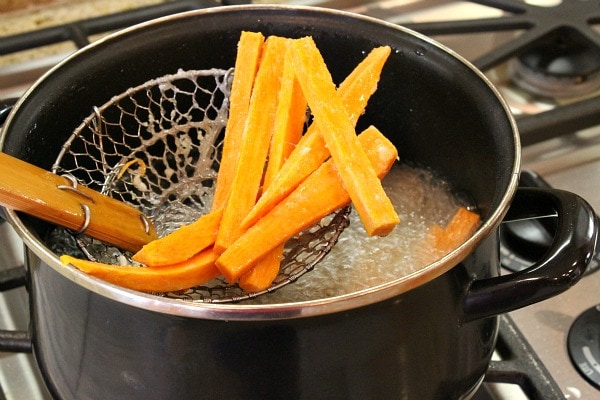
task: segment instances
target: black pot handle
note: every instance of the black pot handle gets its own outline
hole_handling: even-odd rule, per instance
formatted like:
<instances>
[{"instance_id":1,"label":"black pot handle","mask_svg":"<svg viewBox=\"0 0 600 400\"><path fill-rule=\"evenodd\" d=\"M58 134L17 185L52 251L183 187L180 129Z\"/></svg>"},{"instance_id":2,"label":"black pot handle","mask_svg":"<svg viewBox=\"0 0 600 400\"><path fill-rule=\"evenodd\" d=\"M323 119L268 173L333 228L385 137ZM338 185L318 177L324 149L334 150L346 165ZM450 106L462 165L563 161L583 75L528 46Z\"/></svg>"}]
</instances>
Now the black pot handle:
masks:
<instances>
[{"instance_id":1,"label":"black pot handle","mask_svg":"<svg viewBox=\"0 0 600 400\"><path fill-rule=\"evenodd\" d=\"M557 214L557 230L550 248L540 260L525 270L506 275L472 281L465 294L463 306L463 322L505 313L552 297L568 289L581 278L593 256L598 232L598 221L592 207L578 195L558 189L538 188L518 188L506 217L507 220L531 217L533 207L538 215Z\"/></svg>"}]
</instances>

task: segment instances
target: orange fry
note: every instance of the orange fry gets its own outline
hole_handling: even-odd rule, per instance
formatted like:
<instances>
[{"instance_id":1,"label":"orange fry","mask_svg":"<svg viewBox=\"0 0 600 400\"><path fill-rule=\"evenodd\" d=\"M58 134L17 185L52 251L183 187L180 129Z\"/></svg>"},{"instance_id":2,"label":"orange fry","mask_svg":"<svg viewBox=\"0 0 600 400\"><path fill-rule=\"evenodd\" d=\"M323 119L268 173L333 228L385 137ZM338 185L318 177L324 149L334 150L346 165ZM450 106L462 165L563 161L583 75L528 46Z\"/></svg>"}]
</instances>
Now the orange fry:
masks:
<instances>
[{"instance_id":1,"label":"orange fry","mask_svg":"<svg viewBox=\"0 0 600 400\"><path fill-rule=\"evenodd\" d=\"M273 180L265 190L253 208L242 223L242 228L247 228L255 223L281 200L295 189L302 181L322 164L330 155L319 129L318 125L313 123L296 146ZM390 47L384 46L373 49L356 67L339 86L338 93L345 106L352 123L356 124L359 117L363 112L371 95L375 92L384 65L391 51Z\"/></svg>"},{"instance_id":2,"label":"orange fry","mask_svg":"<svg viewBox=\"0 0 600 400\"><path fill-rule=\"evenodd\" d=\"M218 276L220 271L215 267L216 254L210 248L201 252L184 262L167 267L154 268L148 267L122 266L101 263L80 259L66 255L60 256L61 264L66 265L72 265L89 274L106 281L126 288L146 292L167 292L183 290L205 283Z\"/></svg>"},{"instance_id":3,"label":"orange fry","mask_svg":"<svg viewBox=\"0 0 600 400\"><path fill-rule=\"evenodd\" d=\"M335 165L331 160L327 160L290 194L232 244L216 261L217 266L226 279L230 282L235 282L255 264L257 260L264 256L274 248L284 243L298 233L312 226L325 216L349 203L350 197L345 189ZM368 158L369 165L373 166L379 178L383 177L389 170L398 156L396 148L385 136L374 127L370 127L358 136Z\"/></svg>"},{"instance_id":4,"label":"orange fry","mask_svg":"<svg viewBox=\"0 0 600 400\"><path fill-rule=\"evenodd\" d=\"M387 235L399 223L399 218L392 204L358 140L347 112L337 93L333 81L324 61L311 36L292 41L294 67L298 78L315 120L329 150L345 187L369 235Z\"/></svg>"},{"instance_id":5,"label":"orange fry","mask_svg":"<svg viewBox=\"0 0 600 400\"><path fill-rule=\"evenodd\" d=\"M223 149L212 206L212 210L224 207L228 199L235 173L250 101L251 94L263 47L264 37L261 33L243 31L240 37L235 65L233 81L229 100L230 108L223 145Z\"/></svg>"},{"instance_id":6,"label":"orange fry","mask_svg":"<svg viewBox=\"0 0 600 400\"><path fill-rule=\"evenodd\" d=\"M240 148L235 174L214 247L217 253L223 252L242 232L240 224L254 205L258 196L265 166L277 103L277 96L272 94L279 91L283 66L283 58L289 39L271 36L266 39L264 53L258 70L250 103L248 116L243 135L243 141Z\"/></svg>"},{"instance_id":7,"label":"orange fry","mask_svg":"<svg viewBox=\"0 0 600 400\"><path fill-rule=\"evenodd\" d=\"M301 137L304 127L307 103L295 76L291 59L291 52L289 46L285 54L280 90L278 96L278 105L274 123L274 129L271 141L267 166L264 178L263 187L269 188L275 176ZM239 286L248 292L257 292L268 288L277 276L279 271L285 245L282 244L260 259L252 269L240 277Z\"/></svg>"},{"instance_id":8,"label":"orange fry","mask_svg":"<svg viewBox=\"0 0 600 400\"><path fill-rule=\"evenodd\" d=\"M445 228L435 225L430 230L429 235L432 244L434 248L439 249L440 253L446 254L456 248L470 237L476 230L480 223L480 218L477 213L470 211L463 207L459 207Z\"/></svg>"},{"instance_id":9,"label":"orange fry","mask_svg":"<svg viewBox=\"0 0 600 400\"><path fill-rule=\"evenodd\" d=\"M169 234L161 238L155 240L142 247L131 259L147 266L161 266L170 265L185 261L206 248L213 245L219 228L222 214L222 209L218 209L202 216L197 220L189 225L183 226Z\"/></svg>"}]
</instances>

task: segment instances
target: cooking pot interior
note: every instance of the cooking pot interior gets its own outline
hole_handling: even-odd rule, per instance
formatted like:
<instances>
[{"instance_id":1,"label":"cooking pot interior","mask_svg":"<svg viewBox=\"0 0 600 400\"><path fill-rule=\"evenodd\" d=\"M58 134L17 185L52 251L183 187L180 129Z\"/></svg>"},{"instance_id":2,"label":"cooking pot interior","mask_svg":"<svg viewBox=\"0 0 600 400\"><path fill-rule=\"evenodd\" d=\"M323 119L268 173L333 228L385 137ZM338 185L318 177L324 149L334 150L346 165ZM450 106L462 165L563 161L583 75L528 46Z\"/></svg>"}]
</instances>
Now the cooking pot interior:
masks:
<instances>
[{"instance_id":1,"label":"cooking pot interior","mask_svg":"<svg viewBox=\"0 0 600 400\"><path fill-rule=\"evenodd\" d=\"M373 123L396 144L402 161L407 161L430 167L449 180L459 192L468 194L485 219L504 202L518 165L518 142L509 114L495 93L479 73L429 39L400 28L370 19L327 10L262 7L249 10L232 7L184 14L136 27L97 43L77 53L36 84L8 119L3 136L3 151L45 168L50 168L66 139L91 111L127 89L151 79L183 69L229 68L234 65L236 45L242 30L259 31L265 34L290 37L313 36L337 84L376 46L391 45L392 53L383 71L379 87L358 123L358 131ZM42 237L47 225L28 218L27 223Z\"/></svg>"}]
</instances>

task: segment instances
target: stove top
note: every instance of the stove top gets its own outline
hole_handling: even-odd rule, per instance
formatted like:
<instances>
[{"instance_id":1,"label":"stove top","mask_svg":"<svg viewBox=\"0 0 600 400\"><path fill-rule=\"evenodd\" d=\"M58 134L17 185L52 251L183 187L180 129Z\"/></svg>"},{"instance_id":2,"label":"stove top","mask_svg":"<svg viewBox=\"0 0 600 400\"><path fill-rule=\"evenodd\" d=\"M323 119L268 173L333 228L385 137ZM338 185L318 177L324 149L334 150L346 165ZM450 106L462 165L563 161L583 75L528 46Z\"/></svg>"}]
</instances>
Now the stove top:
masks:
<instances>
[{"instance_id":1,"label":"stove top","mask_svg":"<svg viewBox=\"0 0 600 400\"><path fill-rule=\"evenodd\" d=\"M357 0L300 0L293 3L349 10L401 24L437 39L478 66L497 86L515 113L522 136L524 169L539 174L547 184L579 194L600 211L600 191L597 186L600 172L600 10L598 2L579 0L480 0L476 1L408 0L363 1ZM597 336L591 346L580 342L575 334L569 336L570 329L582 314L597 320L597 306L600 302L600 273L590 272L573 288L558 296L500 317L502 328L496 357L485 383L472 399L591 399L600 396L600 389L583 376L600 374ZM99 16L57 27L45 27L34 34L24 33L0 38L0 99L20 95L31 82L73 49L47 49L58 42L70 41L72 47L80 47L103 33L162 15L206 7L206 1L169 1L111 16ZM51 399L43 385L32 357L27 354L0 354L0 383L6 399ZM27 293L21 288L5 292L0 298L0 314L4 317L1 328L27 330ZM22 264L21 243L9 226L0 224L0 235L8 248L0 253L0 266L10 267ZM44 55L38 58L15 61L14 55L30 48L36 49L44 45ZM585 361L572 361L567 350L570 343L576 349L588 348L582 352ZM597 257L589 269L598 270ZM584 374L578 371L575 364L583 365Z\"/></svg>"}]
</instances>

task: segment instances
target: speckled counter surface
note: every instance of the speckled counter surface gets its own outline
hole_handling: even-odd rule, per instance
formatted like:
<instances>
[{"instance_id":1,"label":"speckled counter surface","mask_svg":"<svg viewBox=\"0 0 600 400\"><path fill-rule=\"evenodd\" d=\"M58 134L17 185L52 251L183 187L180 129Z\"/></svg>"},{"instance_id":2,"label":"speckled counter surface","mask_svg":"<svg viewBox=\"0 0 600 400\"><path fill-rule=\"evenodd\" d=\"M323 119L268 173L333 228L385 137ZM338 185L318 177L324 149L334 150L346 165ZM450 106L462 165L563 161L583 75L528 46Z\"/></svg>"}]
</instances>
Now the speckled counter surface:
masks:
<instances>
[{"instance_id":1,"label":"speckled counter surface","mask_svg":"<svg viewBox=\"0 0 600 400\"><path fill-rule=\"evenodd\" d=\"M173 1L176 0L0 0L0 40L5 37L65 24L77 21ZM76 44L70 41L65 41L8 54L0 54L0 99L6 99L19 97L45 72L77 49ZM87 38L92 42L109 33L105 32Z\"/></svg>"},{"instance_id":2,"label":"speckled counter surface","mask_svg":"<svg viewBox=\"0 0 600 400\"><path fill-rule=\"evenodd\" d=\"M58 0L54 0L15 9L11 7L9 11L3 11L2 4L0 0L0 17L2 21L0 24L0 36L5 36L61 24L79 19L92 17L139 7L165 2L170 0Z\"/></svg>"},{"instance_id":3,"label":"speckled counter surface","mask_svg":"<svg viewBox=\"0 0 600 400\"><path fill-rule=\"evenodd\" d=\"M13 2L0 0L0 37L7 36L58 25L82 19L94 17L169 1L169 0L46 0L41 3L18 7ZM0 55L0 69L12 65L54 54L64 54L75 50L72 43L60 43L59 44L45 47L34 51L25 51L8 55Z\"/></svg>"}]
</instances>

